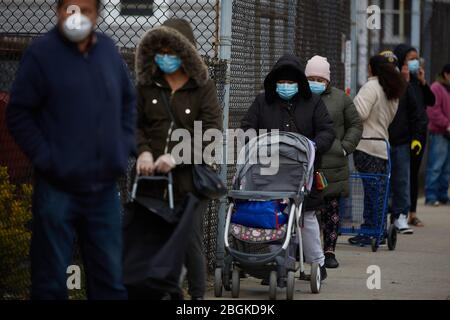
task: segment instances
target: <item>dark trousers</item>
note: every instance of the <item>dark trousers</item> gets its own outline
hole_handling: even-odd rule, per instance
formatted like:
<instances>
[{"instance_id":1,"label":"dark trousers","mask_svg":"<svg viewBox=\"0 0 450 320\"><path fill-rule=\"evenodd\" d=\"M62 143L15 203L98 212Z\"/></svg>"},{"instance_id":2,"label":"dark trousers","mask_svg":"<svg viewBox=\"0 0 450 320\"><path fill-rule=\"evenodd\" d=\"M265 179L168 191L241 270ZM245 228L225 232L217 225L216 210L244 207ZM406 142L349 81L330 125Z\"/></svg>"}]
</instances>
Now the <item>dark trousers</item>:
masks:
<instances>
[{"instance_id":1,"label":"dark trousers","mask_svg":"<svg viewBox=\"0 0 450 320\"><path fill-rule=\"evenodd\" d=\"M408 215L410 208L410 144L403 144L405 145L393 146L391 148L391 157L392 167L391 178L392 212L392 219L398 219L400 215Z\"/></svg>"},{"instance_id":2,"label":"dark trousers","mask_svg":"<svg viewBox=\"0 0 450 320\"><path fill-rule=\"evenodd\" d=\"M335 250L338 237L339 229L339 224L340 220L339 215L339 198L334 198L332 199L325 199L325 207L321 211L321 215L323 234L323 240L324 252L334 252Z\"/></svg>"},{"instance_id":3,"label":"dark trousers","mask_svg":"<svg viewBox=\"0 0 450 320\"><path fill-rule=\"evenodd\" d=\"M419 185L419 172L424 154L426 147L426 139L425 141L421 141L422 145L422 149L418 156L414 150L411 151L411 164L410 168L411 172L410 181L410 212L417 212L417 205Z\"/></svg>"},{"instance_id":4,"label":"dark trousers","mask_svg":"<svg viewBox=\"0 0 450 320\"><path fill-rule=\"evenodd\" d=\"M206 284L206 260L204 254L203 241L203 221L208 205L208 201L201 201L198 205L195 211L192 223L193 225L193 229L191 233L191 237L187 249L185 259L185 265L187 269L187 278L189 287L188 292L191 297L195 298L204 297Z\"/></svg>"},{"instance_id":5,"label":"dark trousers","mask_svg":"<svg viewBox=\"0 0 450 320\"><path fill-rule=\"evenodd\" d=\"M41 178L37 178L34 189L32 210L33 216L31 250L31 274L32 280L31 299L68 299L67 279L72 274L67 274L68 267L73 264L74 243L76 234L84 262L84 269L86 276L87 294L89 299L126 299L127 295L122 282L122 245L120 204L117 187L113 185L99 192L86 194L74 194L65 192L50 184ZM81 279L83 284L85 279Z\"/></svg>"}]
</instances>

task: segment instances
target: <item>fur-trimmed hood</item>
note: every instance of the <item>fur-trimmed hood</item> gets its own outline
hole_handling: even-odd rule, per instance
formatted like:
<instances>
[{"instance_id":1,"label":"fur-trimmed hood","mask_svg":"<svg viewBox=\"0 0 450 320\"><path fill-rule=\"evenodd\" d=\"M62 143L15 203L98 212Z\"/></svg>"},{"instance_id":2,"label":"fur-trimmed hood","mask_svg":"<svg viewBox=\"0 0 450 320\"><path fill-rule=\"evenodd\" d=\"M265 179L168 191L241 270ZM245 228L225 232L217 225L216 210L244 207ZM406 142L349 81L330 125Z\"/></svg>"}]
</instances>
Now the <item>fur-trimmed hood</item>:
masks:
<instances>
[{"instance_id":1,"label":"fur-trimmed hood","mask_svg":"<svg viewBox=\"0 0 450 320\"><path fill-rule=\"evenodd\" d=\"M190 25L186 20L180 19L169 19L159 27L154 28L145 33L137 47L136 56L135 68L138 85L148 85L152 83L155 75L160 72L154 60L156 55L160 49L167 47L175 51L178 56L182 59L184 70L189 77L195 81L198 86L204 86L209 79L208 68L199 54L197 50L192 29Z\"/></svg>"}]
</instances>

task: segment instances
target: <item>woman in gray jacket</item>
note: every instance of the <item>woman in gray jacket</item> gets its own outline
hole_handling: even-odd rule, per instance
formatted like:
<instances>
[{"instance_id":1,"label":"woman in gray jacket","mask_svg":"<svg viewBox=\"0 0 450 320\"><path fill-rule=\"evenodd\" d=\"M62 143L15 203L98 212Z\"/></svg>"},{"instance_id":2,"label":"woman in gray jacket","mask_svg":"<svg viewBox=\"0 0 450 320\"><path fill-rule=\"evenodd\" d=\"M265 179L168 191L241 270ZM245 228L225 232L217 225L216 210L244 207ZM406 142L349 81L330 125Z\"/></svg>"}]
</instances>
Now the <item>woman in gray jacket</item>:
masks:
<instances>
[{"instance_id":1,"label":"woman in gray jacket","mask_svg":"<svg viewBox=\"0 0 450 320\"><path fill-rule=\"evenodd\" d=\"M323 242L325 257L325 264L326 268L337 268L339 265L335 257L335 249L338 236L339 218L339 198L348 196L349 190L349 169L347 156L353 152L358 144L362 135L362 122L356 109L352 101L343 91L333 87L330 83L331 79L330 66L326 58L319 56L315 56L308 61L305 72L308 78L310 86L312 92L321 96L333 121L336 137L330 150L321 157L320 168L324 174L329 183L328 187L323 192L325 203L321 213L323 233Z\"/></svg>"}]
</instances>

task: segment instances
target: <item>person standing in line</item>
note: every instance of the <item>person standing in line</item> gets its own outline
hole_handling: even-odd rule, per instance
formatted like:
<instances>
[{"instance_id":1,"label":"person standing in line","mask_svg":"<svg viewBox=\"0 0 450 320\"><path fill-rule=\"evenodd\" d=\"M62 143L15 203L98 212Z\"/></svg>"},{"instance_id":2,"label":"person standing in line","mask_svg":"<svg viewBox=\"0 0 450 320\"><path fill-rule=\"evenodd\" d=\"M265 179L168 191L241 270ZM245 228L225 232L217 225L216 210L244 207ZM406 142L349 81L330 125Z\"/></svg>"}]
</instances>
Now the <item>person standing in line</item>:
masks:
<instances>
[{"instance_id":1,"label":"person standing in line","mask_svg":"<svg viewBox=\"0 0 450 320\"><path fill-rule=\"evenodd\" d=\"M416 103L417 113L416 123L411 131L410 143L411 147L410 154L410 206L407 224L418 227L424 227L423 223L417 216L417 202L419 185L419 181L418 177L421 164L426 147L427 139L427 133L428 119L426 110L427 106L433 106L435 103L435 97L426 80L426 75L423 67L420 63L419 55L415 48L405 44L401 44L395 48L394 52L398 59L398 65L405 79L409 84L409 88L406 94L413 97L405 99L399 104L406 103L414 99ZM395 132L399 133L400 127L396 129L392 128Z\"/></svg>"},{"instance_id":2,"label":"person standing in line","mask_svg":"<svg viewBox=\"0 0 450 320\"><path fill-rule=\"evenodd\" d=\"M135 153L135 92L125 64L112 40L101 33L94 32L101 5L100 0L58 0L57 5L58 25L31 44L24 54L12 88L10 102L7 108L7 123L12 136L30 159L35 169L35 177L32 208L31 273L31 299L67 299L67 271L72 262L76 235L81 248L87 280L87 295L89 299L127 299L122 276L122 232L120 203L117 185L118 179L126 171L129 156ZM74 6L80 9L79 13L71 13Z\"/></svg>"},{"instance_id":3,"label":"person standing in line","mask_svg":"<svg viewBox=\"0 0 450 320\"><path fill-rule=\"evenodd\" d=\"M355 105L363 123L363 138L375 138L389 140L389 134L388 129L394 118L398 109L399 100L406 90L406 83L393 64L393 60L380 55L371 57L369 64L369 80L360 90L354 100ZM365 140L361 140L354 153L354 160L356 169L362 173L372 173L377 174L386 172L388 163L388 156L386 148L384 144L376 141ZM377 225L377 221L374 220L379 212L383 212L384 203L382 195L385 194L386 190L382 182L375 184L363 179L364 197L364 208L363 215L364 221L360 228L367 228L372 229ZM370 238L363 235L358 235L349 239L350 244L370 244ZM374 199L374 195L379 195Z\"/></svg>"},{"instance_id":4,"label":"person standing in line","mask_svg":"<svg viewBox=\"0 0 450 320\"><path fill-rule=\"evenodd\" d=\"M219 105L216 88L213 80L209 76L207 67L196 49L196 42L191 25L186 20L173 18L166 21L162 25L151 30L146 33L139 44L137 52L136 70L138 87L138 104L137 143L138 149L137 174L145 175L173 173L175 205L181 204L187 193L191 193L201 199L194 213L193 231L190 237L185 260L190 295L192 300L203 300L205 295L207 270L203 247L203 218L206 212L208 203L207 199L202 199L195 189L192 171L193 159L188 163L177 163L171 153L175 143L168 140L167 134L171 125L171 117L167 110L169 106L175 120L174 129L186 129L194 142L194 122L201 122L203 132L209 129L222 129L222 112ZM166 106L164 100L171 104Z\"/></svg>"},{"instance_id":5,"label":"person standing in line","mask_svg":"<svg viewBox=\"0 0 450 320\"><path fill-rule=\"evenodd\" d=\"M280 58L266 77L264 83L265 91L257 96L241 122L241 129L246 130L276 130L299 133L314 142L316 149L316 166L320 161L320 156L328 151L332 145L335 138L332 120L325 105L318 95L312 94L309 84L298 57L291 55L285 55ZM323 205L322 191L318 190L315 182L304 204L304 225L302 235L306 263L319 263L321 272L321 279L325 280L327 276L325 260L320 237L320 229L316 213ZM306 281L308 276L302 275Z\"/></svg>"},{"instance_id":6,"label":"person standing in line","mask_svg":"<svg viewBox=\"0 0 450 320\"><path fill-rule=\"evenodd\" d=\"M325 206L321 211L323 235L323 243L325 258L325 264L326 268L337 268L339 264L335 256L335 252L339 229L339 206L340 198L348 196L349 190L349 166L347 157L354 152L360 140L362 133L362 123L358 113L352 100L343 91L338 89L331 85L331 78L330 65L325 57L317 56L313 56L308 62L306 66L305 73L308 79L311 90L314 94L320 95L326 106L333 121L336 137L330 150L323 155L320 164L320 169L324 174L329 184L327 188L322 192L325 200Z\"/></svg>"},{"instance_id":7,"label":"person standing in line","mask_svg":"<svg viewBox=\"0 0 450 320\"><path fill-rule=\"evenodd\" d=\"M411 170L410 166L411 158L411 148L419 153L421 149L421 142L426 134L426 129L423 125L423 118L414 92L414 88L412 84L408 82L407 89L404 95L400 99L398 109L394 119L389 127L389 140L391 147L391 162L392 166L391 179L391 221L400 233L405 234L412 234L413 230L408 226L408 216L410 205L410 182ZM385 51L379 54L391 60L395 67L398 66L398 60L396 55L391 51Z\"/></svg>"},{"instance_id":8,"label":"person standing in line","mask_svg":"<svg viewBox=\"0 0 450 320\"><path fill-rule=\"evenodd\" d=\"M450 175L450 62L444 66L437 79L432 85L431 88L437 98L434 107L427 109L429 119L430 143L428 155L426 174L426 184L425 191L427 202L437 205L450 205L448 194Z\"/></svg>"}]
</instances>

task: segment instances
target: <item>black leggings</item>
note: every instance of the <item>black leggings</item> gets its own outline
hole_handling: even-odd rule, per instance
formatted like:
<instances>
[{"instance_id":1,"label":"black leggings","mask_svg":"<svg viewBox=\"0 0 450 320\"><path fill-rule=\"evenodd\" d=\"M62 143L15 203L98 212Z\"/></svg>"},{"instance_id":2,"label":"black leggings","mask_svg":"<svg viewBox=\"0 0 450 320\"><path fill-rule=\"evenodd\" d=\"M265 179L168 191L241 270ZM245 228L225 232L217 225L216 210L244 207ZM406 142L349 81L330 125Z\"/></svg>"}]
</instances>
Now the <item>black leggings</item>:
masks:
<instances>
[{"instance_id":1,"label":"black leggings","mask_svg":"<svg viewBox=\"0 0 450 320\"><path fill-rule=\"evenodd\" d=\"M339 199L335 198L331 199L326 199L325 203L325 207L321 211L321 215L323 234L323 238L324 252L334 252L335 250L338 237L339 225L340 220L339 215Z\"/></svg>"},{"instance_id":2,"label":"black leggings","mask_svg":"<svg viewBox=\"0 0 450 320\"><path fill-rule=\"evenodd\" d=\"M422 149L418 156L415 151L411 151L410 171L410 199L411 201L410 212L416 212L417 208L417 204L419 184L419 172L424 154L426 146L426 141L421 141L422 145Z\"/></svg>"}]
</instances>

